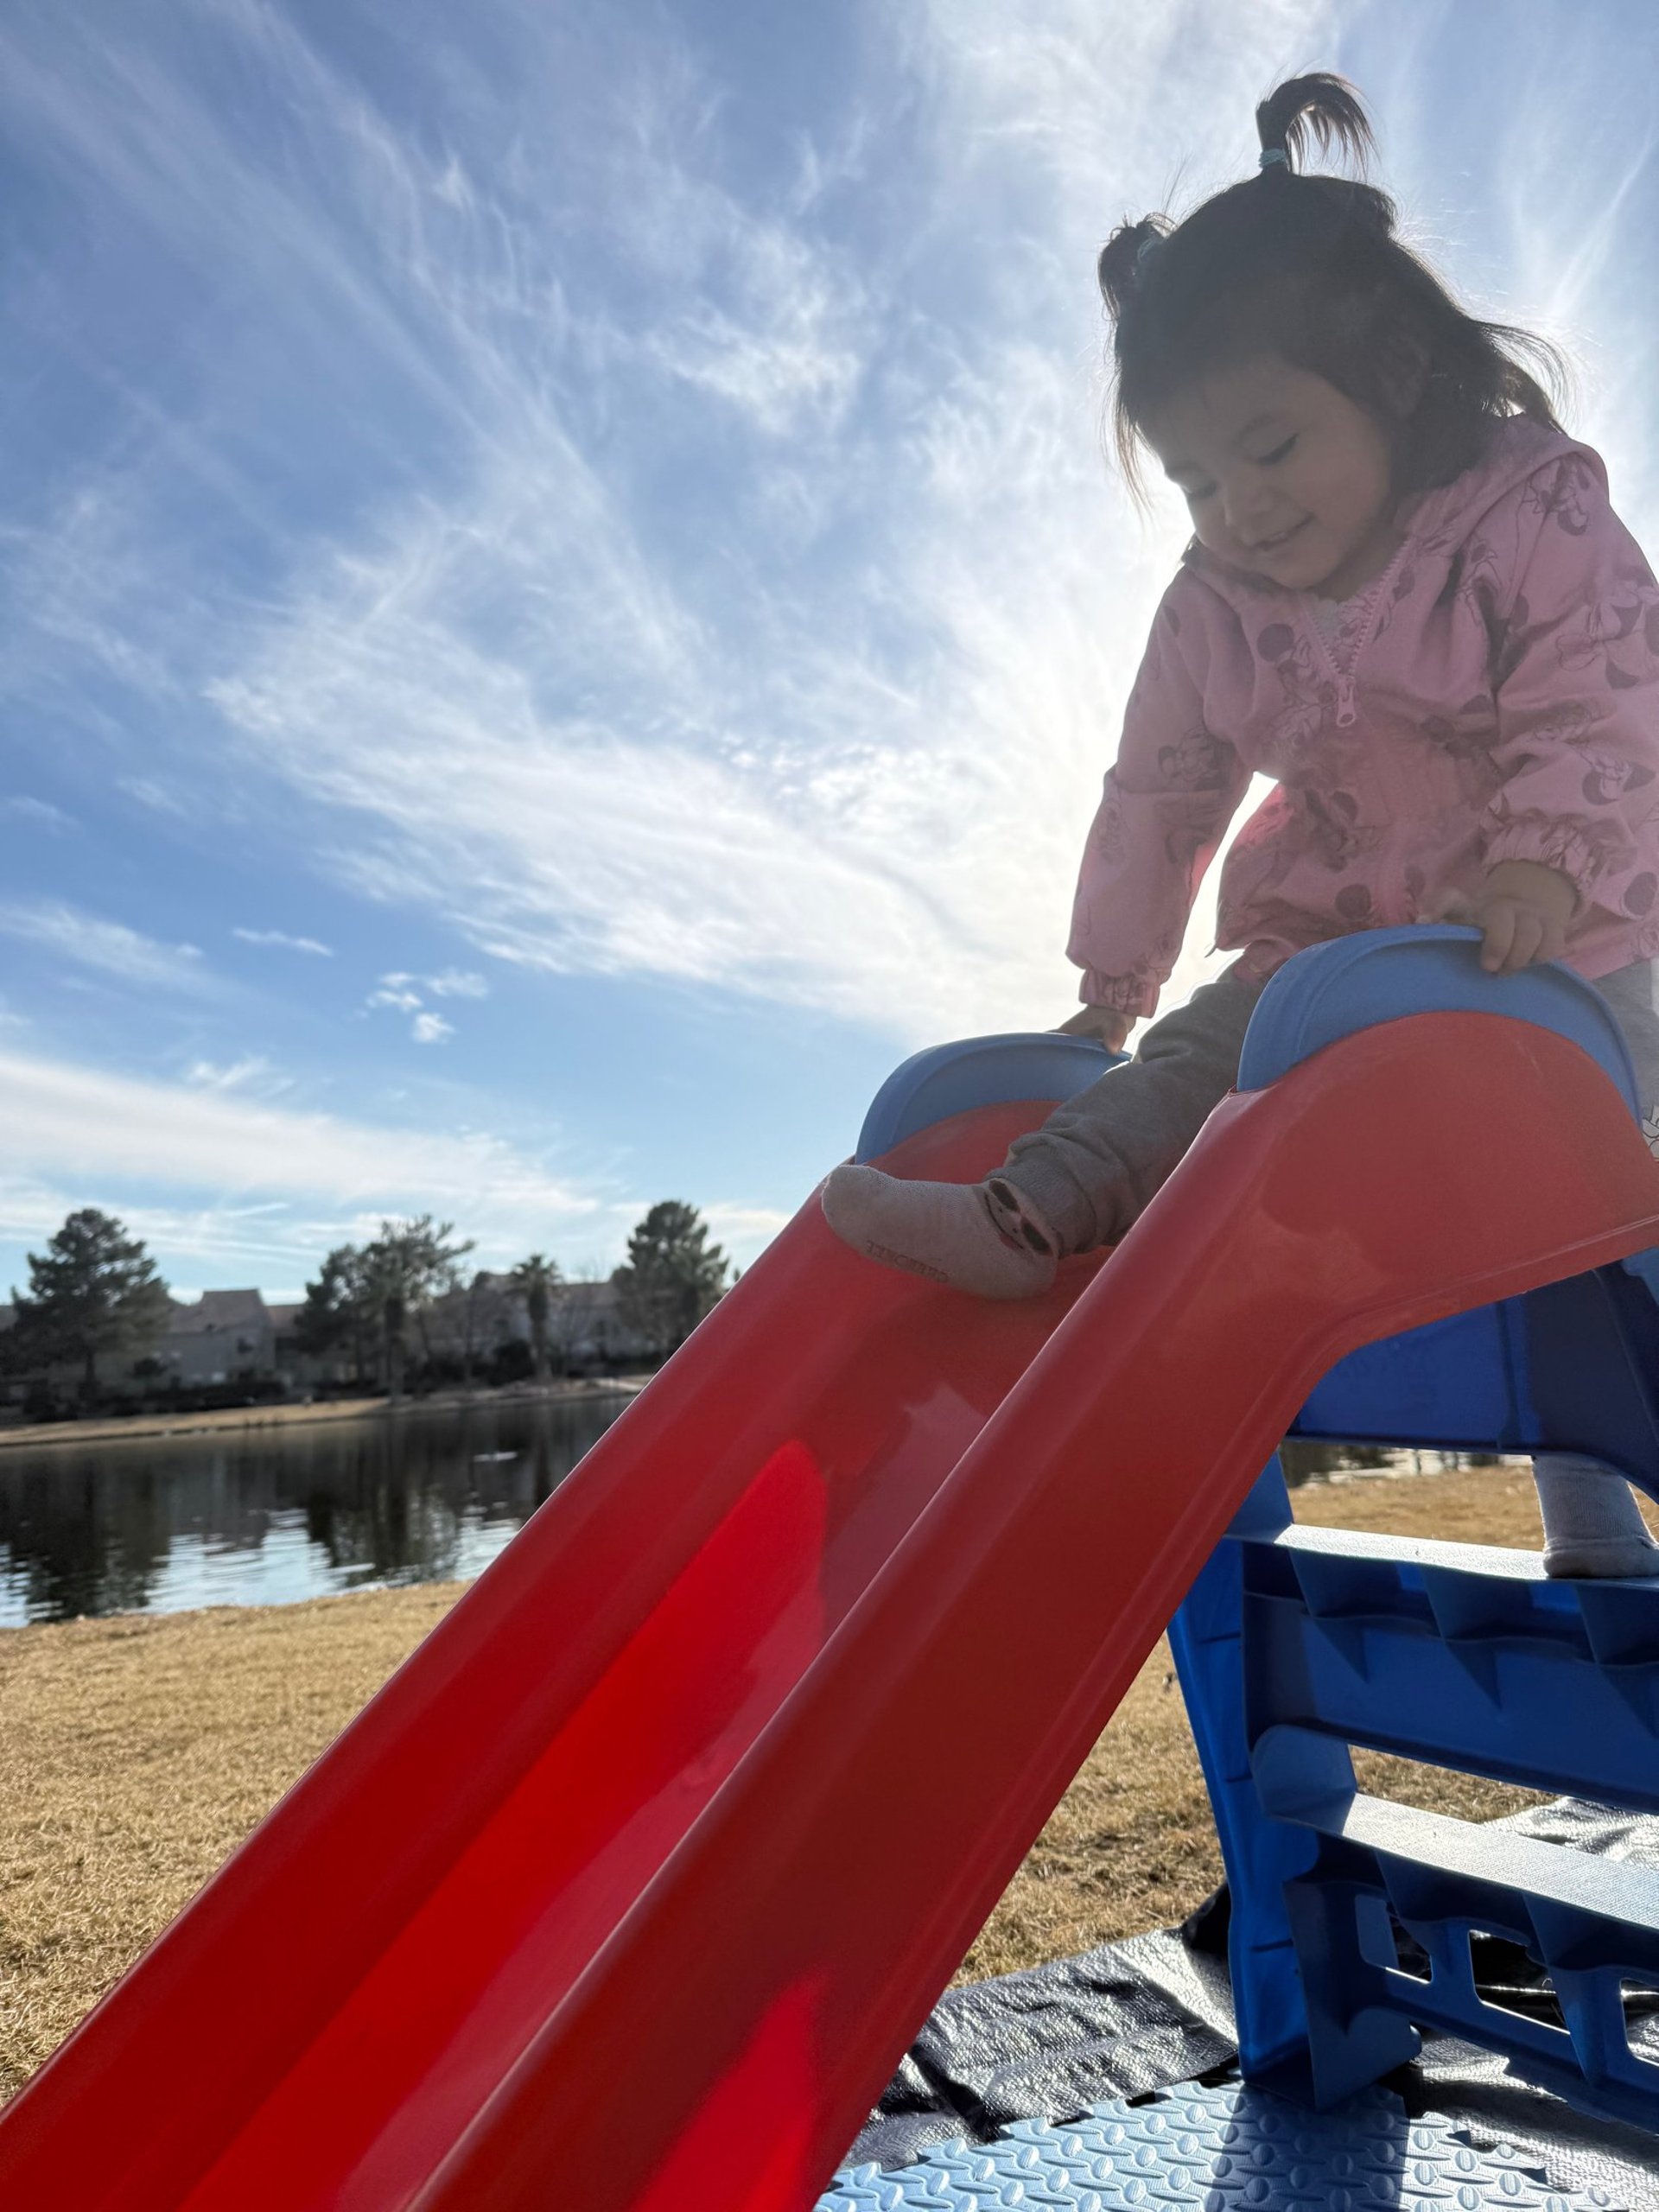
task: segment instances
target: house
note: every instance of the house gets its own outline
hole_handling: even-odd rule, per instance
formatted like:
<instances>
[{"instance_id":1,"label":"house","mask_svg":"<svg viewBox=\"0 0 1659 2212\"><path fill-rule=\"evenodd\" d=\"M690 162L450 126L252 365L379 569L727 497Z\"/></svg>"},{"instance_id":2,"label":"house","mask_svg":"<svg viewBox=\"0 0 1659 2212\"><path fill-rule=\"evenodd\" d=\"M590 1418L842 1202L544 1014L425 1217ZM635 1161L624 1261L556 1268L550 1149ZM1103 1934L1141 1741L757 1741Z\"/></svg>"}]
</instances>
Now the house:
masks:
<instances>
[{"instance_id":1,"label":"house","mask_svg":"<svg viewBox=\"0 0 1659 2212\"><path fill-rule=\"evenodd\" d=\"M528 1325L521 1302L511 1294L505 1275L480 1270L470 1282L460 1285L434 1300L414 1316L410 1325L411 1351L418 1356L451 1362L468 1371L485 1363L506 1342L528 1340Z\"/></svg>"},{"instance_id":2,"label":"house","mask_svg":"<svg viewBox=\"0 0 1659 2212\"><path fill-rule=\"evenodd\" d=\"M276 1372L275 1338L271 1313L257 1289L206 1291L191 1305L169 1300L169 1323L150 1353L164 1370L164 1381L175 1378L185 1389L224 1383L238 1376L269 1376ZM130 1357L110 1360L111 1382L132 1368ZM99 1359L99 1376L104 1380L105 1361Z\"/></svg>"},{"instance_id":3,"label":"house","mask_svg":"<svg viewBox=\"0 0 1659 2212\"><path fill-rule=\"evenodd\" d=\"M352 1349L345 1344L321 1355L302 1350L296 1339L301 1303L267 1303L257 1288L208 1290L192 1301L170 1300L166 1326L143 1354L129 1350L100 1355L95 1366L100 1390L117 1399L146 1399L176 1391L233 1390L241 1383L258 1395L270 1395L277 1382L296 1395L346 1384L355 1377ZM529 1351L531 1331L525 1306L502 1274L481 1274L410 1316L407 1347L409 1359L452 1362L466 1374L480 1375L498 1351L516 1342ZM609 1281L577 1281L552 1287L546 1327L550 1363L555 1374L601 1372L652 1361L662 1353L622 1321L616 1287ZM0 1407L20 1406L43 1386L61 1402L73 1402L80 1392L79 1363L54 1363L49 1370L0 1377ZM16 1324L15 1306L0 1303L0 1338Z\"/></svg>"},{"instance_id":4,"label":"house","mask_svg":"<svg viewBox=\"0 0 1659 2212\"><path fill-rule=\"evenodd\" d=\"M660 1357L664 1347L652 1344L621 1319L619 1292L613 1281L576 1281L556 1286L551 1294L548 1326L549 1342L556 1360L572 1369L586 1370Z\"/></svg>"},{"instance_id":5,"label":"house","mask_svg":"<svg viewBox=\"0 0 1659 2212\"><path fill-rule=\"evenodd\" d=\"M267 1383L276 1373L276 1335L272 1315L257 1289L208 1291L189 1304L169 1299L167 1325L142 1352L129 1349L99 1355L94 1370L101 1389L117 1396L147 1395L175 1388L192 1390L232 1385L238 1382ZM43 1385L60 1398L71 1401L79 1395L83 1376L79 1361L67 1361L5 1378L0 1388L0 1402L20 1403ZM16 1326L16 1306L0 1305L0 1334Z\"/></svg>"},{"instance_id":6,"label":"house","mask_svg":"<svg viewBox=\"0 0 1659 2212\"><path fill-rule=\"evenodd\" d=\"M480 1365L506 1344L531 1344L531 1332L524 1300L512 1289L507 1276L481 1273L472 1281L434 1300L417 1318L412 1331L415 1348L435 1357ZM550 1287L546 1332L550 1363L555 1372L584 1371L650 1358L657 1351L620 1321L616 1287L608 1280L559 1282Z\"/></svg>"}]
</instances>

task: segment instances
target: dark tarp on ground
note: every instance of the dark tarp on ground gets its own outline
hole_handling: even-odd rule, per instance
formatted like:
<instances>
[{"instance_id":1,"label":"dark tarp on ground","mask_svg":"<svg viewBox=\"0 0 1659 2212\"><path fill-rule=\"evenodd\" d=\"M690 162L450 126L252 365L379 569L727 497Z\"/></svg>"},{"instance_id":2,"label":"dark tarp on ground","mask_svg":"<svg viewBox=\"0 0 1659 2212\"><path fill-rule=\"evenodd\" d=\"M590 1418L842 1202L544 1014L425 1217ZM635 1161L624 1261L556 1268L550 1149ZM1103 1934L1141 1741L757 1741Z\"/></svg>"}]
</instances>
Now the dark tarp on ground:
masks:
<instances>
[{"instance_id":1,"label":"dark tarp on ground","mask_svg":"<svg viewBox=\"0 0 1659 2212\"><path fill-rule=\"evenodd\" d=\"M1134 2098L1190 2080L1225 2076L1236 2056L1226 1964L1224 1892L1179 1929L1150 1934L1036 1968L945 1993L845 2162L893 2168L908 2163L930 2144L959 2137L983 2142L1018 2119L1064 2120L1109 2098ZM1569 2193L1597 2189L1628 2212L1659 2212L1659 2138L1614 2121L1586 2116L1510 2075L1503 2059L1449 2037L1427 2036L1420 2060L1389 2078L1411 2113L1440 2113L1481 2149L1503 2142L1534 2154L1553 2187ZM1659 1821L1568 1800L1515 1816L1501 1825L1584 1852L1659 1869ZM1475 1954L1482 1994L1514 2009L1548 2018L1552 2000L1522 1952L1490 1938ZM1659 2013L1632 2028L1633 2042L1659 2063Z\"/></svg>"}]
</instances>

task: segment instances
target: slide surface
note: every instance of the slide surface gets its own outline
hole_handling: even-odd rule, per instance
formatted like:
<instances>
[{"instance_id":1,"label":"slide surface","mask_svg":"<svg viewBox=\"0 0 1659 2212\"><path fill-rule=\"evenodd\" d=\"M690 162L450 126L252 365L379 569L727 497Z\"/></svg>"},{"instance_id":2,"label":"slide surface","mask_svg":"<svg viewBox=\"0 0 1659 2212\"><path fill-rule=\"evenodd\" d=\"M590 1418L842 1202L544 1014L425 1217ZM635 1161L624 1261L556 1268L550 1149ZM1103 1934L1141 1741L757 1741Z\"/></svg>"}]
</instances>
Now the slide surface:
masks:
<instances>
[{"instance_id":1,"label":"slide surface","mask_svg":"<svg viewBox=\"0 0 1659 2212\"><path fill-rule=\"evenodd\" d=\"M0 2120L0 2200L10 2212L283 2212L570 2207L595 2212L791 2212L810 2205L932 2001L1314 1381L1355 1344L1638 1251L1659 1239L1659 1180L1626 1107L1583 1052L1522 1024L1443 1012L1344 1039L1264 1090L1230 1098L1109 1266L1072 1262L1046 1300L988 1306L866 1265L833 1243L811 1204L404 1669ZM960 1116L900 1147L902 1172L976 1176L1040 1109L1012 1106Z\"/></svg>"}]
</instances>

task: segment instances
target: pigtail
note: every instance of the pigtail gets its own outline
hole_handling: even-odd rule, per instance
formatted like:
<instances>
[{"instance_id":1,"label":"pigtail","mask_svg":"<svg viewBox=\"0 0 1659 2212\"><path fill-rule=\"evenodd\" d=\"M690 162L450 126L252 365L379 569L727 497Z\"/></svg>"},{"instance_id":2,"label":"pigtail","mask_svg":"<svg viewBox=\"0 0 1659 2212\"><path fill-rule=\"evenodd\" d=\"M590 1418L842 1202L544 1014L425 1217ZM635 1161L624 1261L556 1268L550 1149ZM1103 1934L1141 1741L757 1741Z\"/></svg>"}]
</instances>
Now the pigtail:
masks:
<instances>
[{"instance_id":1,"label":"pigtail","mask_svg":"<svg viewBox=\"0 0 1659 2212\"><path fill-rule=\"evenodd\" d=\"M1344 79L1328 72L1315 72L1285 81L1255 108L1255 121L1264 158L1263 175L1300 173L1313 141L1322 156L1336 146L1363 175L1376 143L1371 126L1357 92Z\"/></svg>"},{"instance_id":2,"label":"pigtail","mask_svg":"<svg viewBox=\"0 0 1659 2212\"><path fill-rule=\"evenodd\" d=\"M1517 413L1554 428L1561 366L1556 350L1532 334L1471 316L1430 269L1397 238L1395 203L1363 175L1376 141L1357 91L1336 73L1313 71L1281 83L1255 110L1263 159L1259 172L1217 193L1175 225L1161 213L1119 226L1098 256L1098 283L1113 324L1112 431L1130 492L1141 498L1138 461L1148 423L1175 388L1216 365L1273 354L1326 379L1386 429L1402 493L1448 482L1486 451L1494 427ZM1305 160L1332 154L1351 173L1306 172Z\"/></svg>"},{"instance_id":3,"label":"pigtail","mask_svg":"<svg viewBox=\"0 0 1659 2212\"><path fill-rule=\"evenodd\" d=\"M1138 296L1147 264L1170 227L1167 219L1159 214L1120 225L1109 236L1097 259L1097 279L1102 296L1113 322L1117 323L1128 306Z\"/></svg>"}]
</instances>

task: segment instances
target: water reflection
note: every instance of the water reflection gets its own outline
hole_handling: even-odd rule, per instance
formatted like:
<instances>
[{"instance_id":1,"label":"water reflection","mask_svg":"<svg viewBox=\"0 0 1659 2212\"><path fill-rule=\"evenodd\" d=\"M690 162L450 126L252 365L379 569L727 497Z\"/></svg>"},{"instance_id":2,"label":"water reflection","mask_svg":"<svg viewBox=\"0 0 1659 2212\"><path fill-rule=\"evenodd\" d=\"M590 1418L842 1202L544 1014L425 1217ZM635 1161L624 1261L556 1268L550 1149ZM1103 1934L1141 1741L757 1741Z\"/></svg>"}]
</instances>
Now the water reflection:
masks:
<instances>
[{"instance_id":1,"label":"water reflection","mask_svg":"<svg viewBox=\"0 0 1659 2212\"><path fill-rule=\"evenodd\" d=\"M474 1576L484 1568L627 1403L625 1396L556 1402L518 1402L245 1433L0 1452L0 1627L122 1611L170 1611L211 1604L279 1604L352 1589Z\"/></svg>"}]
</instances>

